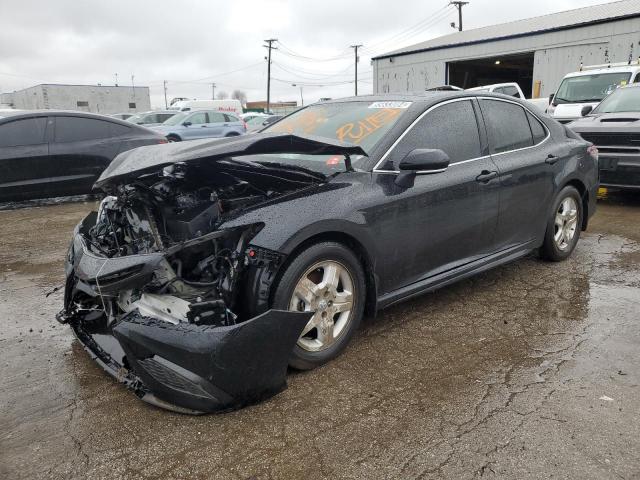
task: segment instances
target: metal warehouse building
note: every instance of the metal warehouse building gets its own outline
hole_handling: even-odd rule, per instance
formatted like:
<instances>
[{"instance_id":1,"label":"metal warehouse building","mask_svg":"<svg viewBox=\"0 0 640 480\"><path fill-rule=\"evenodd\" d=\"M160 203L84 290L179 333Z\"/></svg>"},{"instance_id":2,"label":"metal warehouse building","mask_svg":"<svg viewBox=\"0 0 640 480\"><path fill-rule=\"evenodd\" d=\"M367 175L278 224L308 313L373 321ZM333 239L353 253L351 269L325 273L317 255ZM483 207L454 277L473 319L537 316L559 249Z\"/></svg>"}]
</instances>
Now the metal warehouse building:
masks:
<instances>
[{"instance_id":1,"label":"metal warehouse building","mask_svg":"<svg viewBox=\"0 0 640 480\"><path fill-rule=\"evenodd\" d=\"M505 82L518 82L527 97L545 97L553 93L566 73L579 70L581 64L588 65L624 62L636 62L640 57L640 0L626 0L455 33L385 54L372 59L375 93L415 92L446 84L467 88Z\"/></svg>"},{"instance_id":2,"label":"metal warehouse building","mask_svg":"<svg viewBox=\"0 0 640 480\"><path fill-rule=\"evenodd\" d=\"M47 84L43 84L10 93L4 93L0 98L0 103L8 104L17 109L51 109L74 110L105 114L146 111L151 110L150 103L150 93L148 87L106 86Z\"/></svg>"}]
</instances>

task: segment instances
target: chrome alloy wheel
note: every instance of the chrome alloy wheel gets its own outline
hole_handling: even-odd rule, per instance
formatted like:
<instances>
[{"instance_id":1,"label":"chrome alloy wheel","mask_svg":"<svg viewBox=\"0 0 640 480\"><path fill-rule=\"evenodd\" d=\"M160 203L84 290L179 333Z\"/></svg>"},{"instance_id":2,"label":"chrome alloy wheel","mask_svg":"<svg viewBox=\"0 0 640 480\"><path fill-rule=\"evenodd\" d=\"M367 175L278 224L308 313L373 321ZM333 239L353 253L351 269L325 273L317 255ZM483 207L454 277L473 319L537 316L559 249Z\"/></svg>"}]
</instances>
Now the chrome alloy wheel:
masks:
<instances>
[{"instance_id":1,"label":"chrome alloy wheel","mask_svg":"<svg viewBox=\"0 0 640 480\"><path fill-rule=\"evenodd\" d=\"M561 203L555 217L555 229L554 238L557 248L561 251L567 250L570 246L576 234L578 226L578 206L576 200L572 197L566 197Z\"/></svg>"},{"instance_id":2,"label":"chrome alloy wheel","mask_svg":"<svg viewBox=\"0 0 640 480\"><path fill-rule=\"evenodd\" d=\"M289 307L290 311L314 312L313 316L302 332L297 345L304 350L312 352L318 352L330 348L335 342L347 329L348 324L352 320L354 309L354 282L350 273L342 264L334 261L322 261L309 268L297 283L292 296Z\"/></svg>"}]
</instances>

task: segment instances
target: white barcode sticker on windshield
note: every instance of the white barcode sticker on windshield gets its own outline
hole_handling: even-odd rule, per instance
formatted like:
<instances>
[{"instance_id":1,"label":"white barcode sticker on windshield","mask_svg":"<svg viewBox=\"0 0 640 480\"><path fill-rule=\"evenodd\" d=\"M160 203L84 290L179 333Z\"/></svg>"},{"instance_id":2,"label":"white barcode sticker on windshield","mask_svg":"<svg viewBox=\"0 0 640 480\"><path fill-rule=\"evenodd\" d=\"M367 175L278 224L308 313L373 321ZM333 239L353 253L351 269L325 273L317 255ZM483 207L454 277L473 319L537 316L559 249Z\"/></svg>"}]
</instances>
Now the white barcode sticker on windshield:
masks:
<instances>
[{"instance_id":1,"label":"white barcode sticker on windshield","mask_svg":"<svg viewBox=\"0 0 640 480\"><path fill-rule=\"evenodd\" d=\"M385 101L381 102L376 102L371 104L368 108L373 109L405 109L409 108L412 104L412 102L394 101Z\"/></svg>"}]
</instances>

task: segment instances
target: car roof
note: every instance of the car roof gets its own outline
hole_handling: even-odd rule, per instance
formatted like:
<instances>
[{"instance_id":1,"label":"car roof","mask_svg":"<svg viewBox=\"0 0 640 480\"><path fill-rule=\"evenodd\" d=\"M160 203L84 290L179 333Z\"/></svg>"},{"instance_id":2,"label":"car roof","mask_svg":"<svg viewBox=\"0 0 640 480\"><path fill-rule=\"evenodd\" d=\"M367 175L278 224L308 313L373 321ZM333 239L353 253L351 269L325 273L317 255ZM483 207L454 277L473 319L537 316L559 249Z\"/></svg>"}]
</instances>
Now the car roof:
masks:
<instances>
[{"instance_id":1,"label":"car roof","mask_svg":"<svg viewBox=\"0 0 640 480\"><path fill-rule=\"evenodd\" d=\"M425 106L456 98L472 98L481 95L483 97L494 97L498 99L507 99L515 102L519 102L517 98L491 92L476 92L464 90L462 91L431 91L407 93L396 93L369 95L342 98L314 104L312 105L320 105L335 104L353 102L387 102L391 101L398 102L410 102L416 105L423 105Z\"/></svg>"},{"instance_id":2,"label":"car roof","mask_svg":"<svg viewBox=\"0 0 640 480\"><path fill-rule=\"evenodd\" d=\"M96 114L87 112L83 112L62 110L20 110L15 113L11 112L8 114L0 113L0 123L10 119L39 117L52 116L63 116L83 118L88 118L120 124L129 127L138 127L130 123L111 116Z\"/></svg>"},{"instance_id":3,"label":"car roof","mask_svg":"<svg viewBox=\"0 0 640 480\"><path fill-rule=\"evenodd\" d=\"M630 66L606 67L595 69L589 69L581 71L569 73L564 78L571 78L583 76L593 75L597 75L609 73L634 73L640 71L640 66L628 65Z\"/></svg>"}]
</instances>

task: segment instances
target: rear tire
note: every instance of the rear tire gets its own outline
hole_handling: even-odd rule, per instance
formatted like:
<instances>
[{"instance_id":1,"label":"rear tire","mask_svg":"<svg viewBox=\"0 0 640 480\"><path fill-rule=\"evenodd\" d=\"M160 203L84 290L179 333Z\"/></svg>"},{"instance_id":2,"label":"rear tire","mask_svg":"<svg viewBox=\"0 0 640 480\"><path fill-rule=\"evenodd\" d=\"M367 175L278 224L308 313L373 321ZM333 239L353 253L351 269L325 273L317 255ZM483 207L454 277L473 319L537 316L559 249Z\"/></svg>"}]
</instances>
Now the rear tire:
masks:
<instances>
[{"instance_id":1,"label":"rear tire","mask_svg":"<svg viewBox=\"0 0 640 480\"><path fill-rule=\"evenodd\" d=\"M578 191L573 186L566 186L558 195L555 200L548 220L544 243L540 251L543 258L549 261L558 262L564 261L571 256L579 240L582 226L584 213L582 199Z\"/></svg>"},{"instance_id":2,"label":"rear tire","mask_svg":"<svg viewBox=\"0 0 640 480\"><path fill-rule=\"evenodd\" d=\"M359 260L353 252L341 244L333 242L323 242L311 246L297 255L286 268L276 287L273 303L274 308L285 310L314 312L312 319L305 328L289 359L289 366L299 370L311 370L337 357L347 346L360 324L364 311L366 282L364 272Z\"/></svg>"},{"instance_id":3,"label":"rear tire","mask_svg":"<svg viewBox=\"0 0 640 480\"><path fill-rule=\"evenodd\" d=\"M167 136L168 143L173 143L182 141L183 140L179 137L175 135L171 135Z\"/></svg>"}]
</instances>

